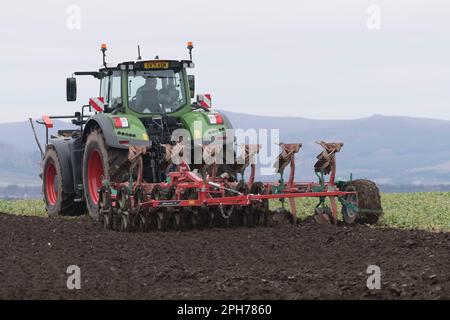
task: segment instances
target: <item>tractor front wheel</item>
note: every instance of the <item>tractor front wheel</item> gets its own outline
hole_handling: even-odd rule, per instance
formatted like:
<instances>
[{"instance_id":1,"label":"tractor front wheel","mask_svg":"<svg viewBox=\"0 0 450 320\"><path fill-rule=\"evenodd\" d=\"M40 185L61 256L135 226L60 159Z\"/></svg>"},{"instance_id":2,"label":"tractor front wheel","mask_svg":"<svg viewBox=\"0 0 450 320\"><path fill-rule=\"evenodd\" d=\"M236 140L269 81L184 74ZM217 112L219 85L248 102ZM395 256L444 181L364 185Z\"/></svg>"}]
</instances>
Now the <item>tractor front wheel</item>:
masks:
<instances>
[{"instance_id":1,"label":"tractor front wheel","mask_svg":"<svg viewBox=\"0 0 450 320\"><path fill-rule=\"evenodd\" d=\"M62 215L70 216L71 215L80 215L84 213L83 203L78 202L74 202L75 194L71 193L65 193L63 189L63 169L57 153L53 148L47 149L44 157L42 178L43 182L43 190L44 200L48 214L51 217Z\"/></svg>"},{"instance_id":2,"label":"tractor front wheel","mask_svg":"<svg viewBox=\"0 0 450 320\"><path fill-rule=\"evenodd\" d=\"M375 224L383 213L381 203L379 190L375 183L369 180L361 179L347 182L344 187L344 191L349 192L355 192L355 194L350 194L344 197L342 209L342 213L344 221L349 224L362 223Z\"/></svg>"}]
</instances>

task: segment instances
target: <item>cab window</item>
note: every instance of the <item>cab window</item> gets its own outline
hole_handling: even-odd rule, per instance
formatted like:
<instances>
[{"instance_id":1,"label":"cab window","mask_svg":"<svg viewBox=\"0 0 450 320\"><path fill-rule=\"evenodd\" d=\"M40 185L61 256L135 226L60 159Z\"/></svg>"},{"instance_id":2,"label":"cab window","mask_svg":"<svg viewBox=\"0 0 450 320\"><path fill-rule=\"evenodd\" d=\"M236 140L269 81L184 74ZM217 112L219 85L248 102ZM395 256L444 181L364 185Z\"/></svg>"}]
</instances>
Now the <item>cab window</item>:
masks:
<instances>
[{"instance_id":1,"label":"cab window","mask_svg":"<svg viewBox=\"0 0 450 320\"><path fill-rule=\"evenodd\" d=\"M100 91L100 97L104 98L105 103L107 103L108 99L108 93L109 81L109 77L105 77L101 80Z\"/></svg>"},{"instance_id":2,"label":"cab window","mask_svg":"<svg viewBox=\"0 0 450 320\"><path fill-rule=\"evenodd\" d=\"M119 71L118 73L113 74L110 78L109 93L108 100L108 104L109 108L113 110L121 106L122 105L121 94L121 79Z\"/></svg>"},{"instance_id":3,"label":"cab window","mask_svg":"<svg viewBox=\"0 0 450 320\"><path fill-rule=\"evenodd\" d=\"M169 113L177 111L184 106L187 102L182 74L181 70L150 70L148 71L133 71L128 74L128 92L129 106L133 111L141 113Z\"/></svg>"}]
</instances>

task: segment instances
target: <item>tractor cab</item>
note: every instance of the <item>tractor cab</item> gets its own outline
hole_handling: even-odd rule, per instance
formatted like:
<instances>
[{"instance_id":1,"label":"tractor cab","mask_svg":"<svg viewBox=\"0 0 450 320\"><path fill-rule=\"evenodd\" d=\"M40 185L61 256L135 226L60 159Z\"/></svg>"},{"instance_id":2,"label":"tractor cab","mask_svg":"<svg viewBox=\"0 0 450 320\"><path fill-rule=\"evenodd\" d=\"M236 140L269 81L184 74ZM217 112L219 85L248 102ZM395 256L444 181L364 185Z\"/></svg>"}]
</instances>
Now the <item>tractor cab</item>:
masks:
<instances>
[{"instance_id":1,"label":"tractor cab","mask_svg":"<svg viewBox=\"0 0 450 320\"><path fill-rule=\"evenodd\" d=\"M191 68L195 65L190 61L160 60L149 60L147 61L127 62L121 63L113 68L104 68L99 71L100 76L100 97L104 103L104 112L117 112L119 111L139 117L148 117L154 115L170 114L176 116L186 112L191 109L190 99L194 96L194 85L193 76L187 76L186 68Z\"/></svg>"},{"instance_id":2,"label":"tractor cab","mask_svg":"<svg viewBox=\"0 0 450 320\"><path fill-rule=\"evenodd\" d=\"M101 49L103 56L103 65L98 72L74 72L74 76L67 79L67 101L76 101L76 76L82 76L87 75L92 76L100 80L100 93L94 105L90 105L98 112L112 113L122 112L138 117L145 117L169 114L173 116L178 116L191 110L191 100L195 95L195 76L187 74L187 68L195 68L192 59L193 44L189 41L188 46L191 60L161 60L157 57L153 60L141 60L140 53L137 61L122 62L116 65L107 64L105 60L107 48L103 43ZM198 96L199 101L204 101L203 96Z\"/></svg>"},{"instance_id":3,"label":"tractor cab","mask_svg":"<svg viewBox=\"0 0 450 320\"><path fill-rule=\"evenodd\" d=\"M109 142L113 147L125 148L129 145L150 145L154 139L157 144L173 142L172 131L182 128L190 132L191 139L202 139L207 136L206 141L214 139L219 136L218 140L223 140L226 129L230 129L231 125L226 117L211 109L211 98L209 94L197 95L197 101L191 102L195 95L195 77L187 73L188 69L193 68L192 55L193 43L187 42L190 56L190 60L164 60L157 57L152 60L142 60L139 53L138 60L119 63L114 65L106 63L106 45L102 45L101 50L103 54L103 66L97 71L74 72L73 76L67 79L67 101L76 101L76 95L77 89L75 76L92 76L100 81L99 96L91 98L88 105L83 106L80 116L74 123L81 126L82 137L85 142L91 129L99 126L112 134ZM96 113L86 116L84 112L86 108ZM195 129L195 124L200 124L201 129Z\"/></svg>"}]
</instances>

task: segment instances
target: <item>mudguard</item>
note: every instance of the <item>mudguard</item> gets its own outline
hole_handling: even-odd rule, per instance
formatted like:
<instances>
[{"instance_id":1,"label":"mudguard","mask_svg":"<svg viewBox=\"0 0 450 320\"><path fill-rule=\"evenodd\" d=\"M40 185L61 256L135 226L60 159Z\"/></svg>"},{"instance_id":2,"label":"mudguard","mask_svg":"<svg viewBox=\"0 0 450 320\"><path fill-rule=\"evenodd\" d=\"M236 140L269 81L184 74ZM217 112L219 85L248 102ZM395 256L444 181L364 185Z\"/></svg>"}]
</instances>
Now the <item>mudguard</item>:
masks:
<instances>
[{"instance_id":1,"label":"mudguard","mask_svg":"<svg viewBox=\"0 0 450 320\"><path fill-rule=\"evenodd\" d=\"M83 133L83 142L87 141L87 136L93 127L99 127L102 131L106 144L110 147L122 149L128 149L128 145L145 146L149 146L150 142L146 133L146 130L141 121L136 117L129 114L121 114L113 115L100 113L91 117L86 124ZM113 125L111 117L116 117L126 117L130 125L130 128L116 129ZM120 143L119 137L117 131L128 133L130 134L120 138L121 139L125 139L130 142L127 144ZM131 137L132 134L136 138Z\"/></svg>"},{"instance_id":2,"label":"mudguard","mask_svg":"<svg viewBox=\"0 0 450 320\"><path fill-rule=\"evenodd\" d=\"M201 110L196 110L198 111L191 112L181 115L181 120L184 126L190 133L192 139L201 139L208 135L221 134L225 134L227 129L232 129L232 126L228 118L221 113L214 111L213 112ZM223 123L219 124L215 123L210 123L208 116L210 115L219 115L222 117ZM196 127L196 125L201 125L201 127Z\"/></svg>"},{"instance_id":3,"label":"mudguard","mask_svg":"<svg viewBox=\"0 0 450 320\"><path fill-rule=\"evenodd\" d=\"M97 127L101 129L107 145L116 148L127 149L128 147L120 144L117 136L115 133L115 131L110 119L104 114L99 113L91 117L87 122L83 131L83 141L85 142L87 138L88 133L90 132L92 128Z\"/></svg>"}]
</instances>

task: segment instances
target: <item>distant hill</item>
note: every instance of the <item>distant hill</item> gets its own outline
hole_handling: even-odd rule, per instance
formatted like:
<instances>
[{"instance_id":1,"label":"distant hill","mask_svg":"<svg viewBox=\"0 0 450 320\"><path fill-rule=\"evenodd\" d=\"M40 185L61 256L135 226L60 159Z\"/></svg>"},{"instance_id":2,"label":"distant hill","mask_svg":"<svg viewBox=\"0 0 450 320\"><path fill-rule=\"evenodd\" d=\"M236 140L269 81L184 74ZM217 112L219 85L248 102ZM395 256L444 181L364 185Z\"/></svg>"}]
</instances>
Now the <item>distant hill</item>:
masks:
<instances>
[{"instance_id":1,"label":"distant hill","mask_svg":"<svg viewBox=\"0 0 450 320\"><path fill-rule=\"evenodd\" d=\"M33 134L29 121L23 121L25 122L4 123L0 123L0 143L4 143L13 144L16 150L25 151L38 151ZM58 121L54 120L54 128L49 130L50 135L52 133L56 134L57 130L64 129L73 128L74 126L68 122ZM35 128L38 135L41 141L45 143L45 127L41 125L35 123Z\"/></svg>"},{"instance_id":2,"label":"distant hill","mask_svg":"<svg viewBox=\"0 0 450 320\"><path fill-rule=\"evenodd\" d=\"M20 150L9 143L0 142L0 187L12 184L25 185L35 185L40 182L38 177L40 158L39 153L31 151Z\"/></svg>"},{"instance_id":3,"label":"distant hill","mask_svg":"<svg viewBox=\"0 0 450 320\"><path fill-rule=\"evenodd\" d=\"M338 176L348 177L352 173L355 178L370 178L383 185L431 185L450 184L450 121L402 117L375 116L354 120L317 120L289 117L268 117L228 112L224 112L229 118L235 128L250 129L280 129L281 142L302 142L303 146L298 155L298 179L307 180L315 179L313 172L313 165L320 148L314 142L319 140L345 142L342 150L337 156ZM8 123L0 124L0 158L0 186L14 184L31 186L40 184L39 174L40 158L29 123L25 121L18 123ZM57 122L54 130L71 127L69 123ZM41 125L36 127L42 142L46 132ZM273 175L261 179L274 179Z\"/></svg>"},{"instance_id":4,"label":"distant hill","mask_svg":"<svg viewBox=\"0 0 450 320\"><path fill-rule=\"evenodd\" d=\"M38 186L42 183L39 177L41 159L39 150L36 144L32 130L28 121L23 122L9 123L0 123L0 187L4 187L13 184L21 186ZM73 127L68 122L55 121L55 129L50 129L50 133L55 133L59 129L65 129ZM42 144L45 144L45 127L35 124L36 131Z\"/></svg>"},{"instance_id":5,"label":"distant hill","mask_svg":"<svg viewBox=\"0 0 450 320\"><path fill-rule=\"evenodd\" d=\"M391 184L395 185L406 184L427 185L450 184L450 121L416 118L383 116L377 115L366 118L354 120L314 120L302 118L267 117L225 112L235 127L245 129L253 127L257 129L280 128L280 142L302 142L303 146L298 155L301 178L308 179L314 178L313 169L315 157L322 149L313 142L322 140L330 142L343 142L344 146L337 158L338 174L345 177L352 173L356 177L366 177L374 180L381 184Z\"/></svg>"}]
</instances>

